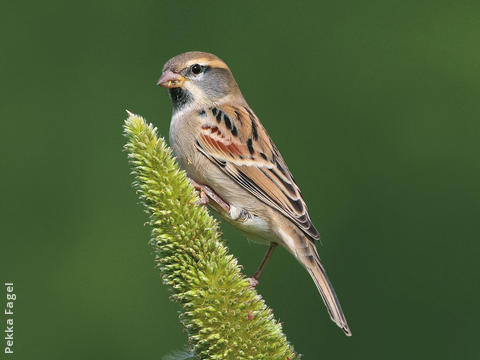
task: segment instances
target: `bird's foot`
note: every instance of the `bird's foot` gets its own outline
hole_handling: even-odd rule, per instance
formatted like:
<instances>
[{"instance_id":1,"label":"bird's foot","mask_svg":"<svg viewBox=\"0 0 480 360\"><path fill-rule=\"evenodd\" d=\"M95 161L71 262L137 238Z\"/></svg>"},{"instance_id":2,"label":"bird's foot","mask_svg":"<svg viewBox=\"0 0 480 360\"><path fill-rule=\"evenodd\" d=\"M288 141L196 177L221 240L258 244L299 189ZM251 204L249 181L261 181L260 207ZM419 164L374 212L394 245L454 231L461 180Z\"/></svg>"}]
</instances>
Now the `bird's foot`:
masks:
<instances>
[{"instance_id":1,"label":"bird's foot","mask_svg":"<svg viewBox=\"0 0 480 360\"><path fill-rule=\"evenodd\" d=\"M255 289L258 284L259 284L259 280L257 279L253 276L249 278L250 284L250 288Z\"/></svg>"},{"instance_id":2,"label":"bird's foot","mask_svg":"<svg viewBox=\"0 0 480 360\"><path fill-rule=\"evenodd\" d=\"M197 183L193 180L189 178L188 178L190 182L197 192L199 198L200 199L196 201L195 204L200 205L204 205L209 203L209 198L207 194L203 189L201 185Z\"/></svg>"},{"instance_id":3,"label":"bird's foot","mask_svg":"<svg viewBox=\"0 0 480 360\"><path fill-rule=\"evenodd\" d=\"M203 205L208 204L210 200L207 194L200 188L198 190L197 188L199 199L196 203L198 205Z\"/></svg>"},{"instance_id":4,"label":"bird's foot","mask_svg":"<svg viewBox=\"0 0 480 360\"><path fill-rule=\"evenodd\" d=\"M226 202L207 185L199 184L193 180L189 179L194 187L198 192L199 196L199 201L196 203L202 205L210 203L213 207L219 207L225 211L225 212L229 213L230 209L230 205ZM209 201L213 199L213 204Z\"/></svg>"},{"instance_id":5,"label":"bird's foot","mask_svg":"<svg viewBox=\"0 0 480 360\"><path fill-rule=\"evenodd\" d=\"M250 282L250 286L253 290L259 283L259 279L262 273L264 267L266 263L270 257L272 255L273 251L277 245L277 243L272 242L265 256L258 269L253 276L249 278Z\"/></svg>"},{"instance_id":6,"label":"bird's foot","mask_svg":"<svg viewBox=\"0 0 480 360\"><path fill-rule=\"evenodd\" d=\"M230 206L229 216L231 220L244 223L245 222L253 216L247 211L247 210L233 206Z\"/></svg>"}]
</instances>

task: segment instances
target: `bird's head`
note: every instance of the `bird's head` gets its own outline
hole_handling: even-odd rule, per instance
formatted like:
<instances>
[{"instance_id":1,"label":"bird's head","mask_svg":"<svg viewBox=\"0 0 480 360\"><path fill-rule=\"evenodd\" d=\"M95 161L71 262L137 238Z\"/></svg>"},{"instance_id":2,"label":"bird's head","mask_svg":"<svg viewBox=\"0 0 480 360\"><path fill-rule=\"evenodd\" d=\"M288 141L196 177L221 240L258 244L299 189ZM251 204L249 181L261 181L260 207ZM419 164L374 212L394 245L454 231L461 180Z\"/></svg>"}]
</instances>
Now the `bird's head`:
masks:
<instances>
[{"instance_id":1,"label":"bird's head","mask_svg":"<svg viewBox=\"0 0 480 360\"><path fill-rule=\"evenodd\" d=\"M243 99L237 84L228 66L219 58L212 54L194 51L184 53L176 56L169 60L165 65L161 76L157 84L158 85L169 89L169 93L174 107L174 111L194 102L197 104L210 104L219 102L230 97L234 97L239 96Z\"/></svg>"}]
</instances>

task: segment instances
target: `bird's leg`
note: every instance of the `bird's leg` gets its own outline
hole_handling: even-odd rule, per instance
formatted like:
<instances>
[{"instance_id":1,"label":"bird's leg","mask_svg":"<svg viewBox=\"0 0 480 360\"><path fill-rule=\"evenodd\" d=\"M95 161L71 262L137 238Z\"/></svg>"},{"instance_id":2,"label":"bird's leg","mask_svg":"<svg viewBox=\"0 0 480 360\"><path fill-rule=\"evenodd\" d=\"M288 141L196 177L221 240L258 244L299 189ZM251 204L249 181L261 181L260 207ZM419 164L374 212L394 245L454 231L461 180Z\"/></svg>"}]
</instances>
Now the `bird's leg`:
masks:
<instances>
[{"instance_id":1,"label":"bird's leg","mask_svg":"<svg viewBox=\"0 0 480 360\"><path fill-rule=\"evenodd\" d=\"M266 263L271 256L274 250L277 245L277 243L271 242L269 248L266 253L264 258L261 263L258 269L250 279L250 283L252 288L254 288L258 285L260 276Z\"/></svg>"},{"instance_id":2,"label":"bird's leg","mask_svg":"<svg viewBox=\"0 0 480 360\"><path fill-rule=\"evenodd\" d=\"M192 184L199 194L200 199L197 204L203 205L208 203L217 208L219 207L225 211L225 212L229 213L230 209L230 205L226 202L217 194L211 188L206 185L196 183L193 179L189 179ZM213 205L210 201L210 198L214 202Z\"/></svg>"},{"instance_id":3,"label":"bird's leg","mask_svg":"<svg viewBox=\"0 0 480 360\"><path fill-rule=\"evenodd\" d=\"M227 213L231 212L230 211L230 205L221 198L216 192L206 185L200 185L202 189L207 195L210 199L214 201L213 207L217 207L214 205L217 205Z\"/></svg>"}]
</instances>

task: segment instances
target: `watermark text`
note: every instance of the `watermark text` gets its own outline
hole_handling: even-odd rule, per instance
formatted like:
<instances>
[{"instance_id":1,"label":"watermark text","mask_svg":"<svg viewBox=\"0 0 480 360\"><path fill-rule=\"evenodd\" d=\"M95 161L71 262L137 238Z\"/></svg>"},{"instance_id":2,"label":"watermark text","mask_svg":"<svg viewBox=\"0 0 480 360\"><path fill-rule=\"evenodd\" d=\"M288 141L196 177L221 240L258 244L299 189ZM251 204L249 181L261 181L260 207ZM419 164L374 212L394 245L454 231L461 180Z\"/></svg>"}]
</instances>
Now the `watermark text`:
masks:
<instances>
[{"instance_id":1,"label":"watermark text","mask_svg":"<svg viewBox=\"0 0 480 360\"><path fill-rule=\"evenodd\" d=\"M16 295L14 292L14 284L10 282L4 283L6 294L6 300L4 312L6 316L6 321L4 333L4 338L5 342L4 353L7 354L14 354L14 317L13 319L14 312L14 304L16 299Z\"/></svg>"}]
</instances>

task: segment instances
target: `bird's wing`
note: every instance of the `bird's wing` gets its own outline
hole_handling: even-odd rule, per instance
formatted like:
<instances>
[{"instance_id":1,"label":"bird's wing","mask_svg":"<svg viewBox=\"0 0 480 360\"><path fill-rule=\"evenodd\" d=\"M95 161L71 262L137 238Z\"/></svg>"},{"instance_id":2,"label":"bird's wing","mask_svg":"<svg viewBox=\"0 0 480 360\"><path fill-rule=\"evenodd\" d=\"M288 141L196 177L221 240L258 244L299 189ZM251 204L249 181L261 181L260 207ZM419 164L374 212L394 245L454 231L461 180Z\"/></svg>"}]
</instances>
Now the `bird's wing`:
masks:
<instances>
[{"instance_id":1,"label":"bird's wing","mask_svg":"<svg viewBox=\"0 0 480 360\"><path fill-rule=\"evenodd\" d=\"M196 140L197 149L214 163L236 182L266 204L277 210L293 222L311 239L319 239L320 235L312 223L309 216L308 211L299 189L285 163L281 155L254 113L245 105L238 106L222 105L223 106L212 107L199 111L199 115L203 122L202 128Z\"/></svg>"}]
</instances>

